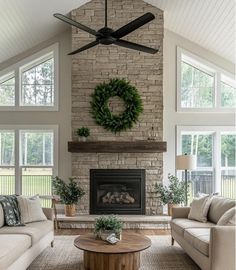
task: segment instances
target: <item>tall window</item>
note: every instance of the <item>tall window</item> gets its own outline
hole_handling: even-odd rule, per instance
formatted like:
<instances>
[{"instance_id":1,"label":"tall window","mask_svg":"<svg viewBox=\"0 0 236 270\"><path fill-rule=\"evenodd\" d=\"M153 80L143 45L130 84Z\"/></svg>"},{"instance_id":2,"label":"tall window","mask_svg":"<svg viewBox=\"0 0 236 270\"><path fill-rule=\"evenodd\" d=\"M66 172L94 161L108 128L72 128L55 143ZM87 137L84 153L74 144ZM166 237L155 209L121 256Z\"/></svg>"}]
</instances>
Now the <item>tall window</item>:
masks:
<instances>
[{"instance_id":1,"label":"tall window","mask_svg":"<svg viewBox=\"0 0 236 270\"><path fill-rule=\"evenodd\" d=\"M223 196L230 198L236 198L236 163L235 159L236 139L236 132L230 127L191 127L178 127L177 132L178 137L177 152L180 154L193 154L197 156L197 170L190 172L190 198L196 196L198 192L205 193L219 192Z\"/></svg>"},{"instance_id":2,"label":"tall window","mask_svg":"<svg viewBox=\"0 0 236 270\"><path fill-rule=\"evenodd\" d=\"M57 127L22 127L18 127L13 129L0 128L0 153L1 157L0 164L0 194L21 194L29 196L37 194L42 195L51 195L51 176L57 174Z\"/></svg>"},{"instance_id":3,"label":"tall window","mask_svg":"<svg viewBox=\"0 0 236 270\"><path fill-rule=\"evenodd\" d=\"M233 74L229 74L218 67L182 49L178 48L177 53L177 110L180 111L220 111L232 111L236 106L236 83Z\"/></svg>"},{"instance_id":4,"label":"tall window","mask_svg":"<svg viewBox=\"0 0 236 270\"><path fill-rule=\"evenodd\" d=\"M222 132L221 133L221 139L220 137L221 143L221 167L220 165L221 171L221 194L227 197L234 198L236 198L236 151L235 153L236 147L236 133Z\"/></svg>"},{"instance_id":5,"label":"tall window","mask_svg":"<svg viewBox=\"0 0 236 270\"><path fill-rule=\"evenodd\" d=\"M14 194L16 189L15 180L15 134L14 130L4 129L6 130L0 130L0 194Z\"/></svg>"},{"instance_id":6,"label":"tall window","mask_svg":"<svg viewBox=\"0 0 236 270\"><path fill-rule=\"evenodd\" d=\"M29 110L36 111L43 110L58 110L58 45L55 44L21 61L10 67L5 72L4 70L0 72L0 110ZM12 72L7 72L12 69Z\"/></svg>"}]
</instances>

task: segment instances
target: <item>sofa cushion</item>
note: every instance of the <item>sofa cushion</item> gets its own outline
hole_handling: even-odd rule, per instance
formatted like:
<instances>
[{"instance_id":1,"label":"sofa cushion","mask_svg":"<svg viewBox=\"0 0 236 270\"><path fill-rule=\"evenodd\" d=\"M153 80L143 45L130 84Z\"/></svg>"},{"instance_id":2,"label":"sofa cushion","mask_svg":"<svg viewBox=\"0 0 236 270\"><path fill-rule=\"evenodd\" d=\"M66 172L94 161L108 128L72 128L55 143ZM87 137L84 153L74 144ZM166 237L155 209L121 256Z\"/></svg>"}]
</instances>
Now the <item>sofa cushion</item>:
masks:
<instances>
[{"instance_id":1,"label":"sofa cushion","mask_svg":"<svg viewBox=\"0 0 236 270\"><path fill-rule=\"evenodd\" d=\"M26 235L30 236L32 241L31 244L33 245L38 242L41 238L45 236L45 235L53 230L53 222L48 220L46 221L37 222L26 224L26 226L18 227L11 227L5 226L0 229L0 235L3 234L17 234Z\"/></svg>"},{"instance_id":2,"label":"sofa cushion","mask_svg":"<svg viewBox=\"0 0 236 270\"><path fill-rule=\"evenodd\" d=\"M210 228L217 225L213 223L208 222L204 223L192 220L179 218L177 219L175 219L171 220L170 224L172 229L177 232L177 233L183 237L184 235L184 230L190 228Z\"/></svg>"},{"instance_id":3,"label":"sofa cushion","mask_svg":"<svg viewBox=\"0 0 236 270\"><path fill-rule=\"evenodd\" d=\"M233 200L225 198L218 196L214 196L211 203L208 214L208 221L212 222L216 224L224 213L231 208L235 206L235 200Z\"/></svg>"},{"instance_id":4,"label":"sofa cushion","mask_svg":"<svg viewBox=\"0 0 236 270\"><path fill-rule=\"evenodd\" d=\"M209 251L210 233L210 228L189 228L191 229L186 229L184 232L184 239L192 246L204 255L209 256Z\"/></svg>"},{"instance_id":5,"label":"sofa cushion","mask_svg":"<svg viewBox=\"0 0 236 270\"><path fill-rule=\"evenodd\" d=\"M3 209L1 203L0 206L0 228L3 227L4 223L4 214Z\"/></svg>"},{"instance_id":6,"label":"sofa cushion","mask_svg":"<svg viewBox=\"0 0 236 270\"><path fill-rule=\"evenodd\" d=\"M31 237L27 235L21 235L3 234L5 235L0 235L0 269L6 269L16 260L31 246Z\"/></svg>"}]
</instances>

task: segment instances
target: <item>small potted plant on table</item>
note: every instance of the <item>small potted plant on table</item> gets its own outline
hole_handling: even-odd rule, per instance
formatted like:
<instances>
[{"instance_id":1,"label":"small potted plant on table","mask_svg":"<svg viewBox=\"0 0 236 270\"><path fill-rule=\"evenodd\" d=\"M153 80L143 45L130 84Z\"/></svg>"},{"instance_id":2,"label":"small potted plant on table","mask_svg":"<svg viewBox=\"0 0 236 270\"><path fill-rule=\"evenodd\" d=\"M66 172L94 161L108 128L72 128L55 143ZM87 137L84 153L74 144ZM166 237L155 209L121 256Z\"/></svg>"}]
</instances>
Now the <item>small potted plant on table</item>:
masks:
<instances>
[{"instance_id":1,"label":"small potted plant on table","mask_svg":"<svg viewBox=\"0 0 236 270\"><path fill-rule=\"evenodd\" d=\"M110 234L115 233L117 239L121 240L121 234L123 227L123 222L113 215L109 215L111 216L102 216L96 219L95 221L95 225L94 232L97 238L104 240L106 240L106 239Z\"/></svg>"},{"instance_id":2,"label":"small potted plant on table","mask_svg":"<svg viewBox=\"0 0 236 270\"><path fill-rule=\"evenodd\" d=\"M164 184L156 184L155 189L156 193L160 194L159 195L159 197L163 205L169 204L168 205L168 215L171 216L172 216L172 208L178 206L183 203L185 202L185 185L184 181L180 181L178 178L173 175L170 175L169 173L168 177L169 181L169 185L167 186L162 185Z\"/></svg>"},{"instance_id":3,"label":"small potted plant on table","mask_svg":"<svg viewBox=\"0 0 236 270\"><path fill-rule=\"evenodd\" d=\"M89 128L83 127L82 127L78 129L77 130L76 132L77 134L81 140L82 141L86 141L86 139L89 135L90 137L90 132Z\"/></svg>"},{"instance_id":4,"label":"small potted plant on table","mask_svg":"<svg viewBox=\"0 0 236 270\"><path fill-rule=\"evenodd\" d=\"M84 190L80 187L75 178L69 178L68 184L57 176L53 178L52 179L52 184L54 193L60 197L60 201L64 204L65 204L65 215L68 216L75 216L76 214L76 205L81 197L85 194Z\"/></svg>"}]
</instances>

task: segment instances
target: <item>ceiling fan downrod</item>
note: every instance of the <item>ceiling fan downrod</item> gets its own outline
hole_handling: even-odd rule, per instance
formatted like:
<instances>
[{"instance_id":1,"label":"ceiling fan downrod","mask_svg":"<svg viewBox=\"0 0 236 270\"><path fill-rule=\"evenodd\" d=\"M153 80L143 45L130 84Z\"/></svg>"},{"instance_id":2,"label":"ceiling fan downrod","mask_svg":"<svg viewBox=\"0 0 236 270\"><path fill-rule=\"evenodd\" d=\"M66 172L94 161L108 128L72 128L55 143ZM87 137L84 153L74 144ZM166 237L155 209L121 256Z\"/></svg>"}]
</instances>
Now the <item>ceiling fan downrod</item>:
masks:
<instances>
[{"instance_id":1,"label":"ceiling fan downrod","mask_svg":"<svg viewBox=\"0 0 236 270\"><path fill-rule=\"evenodd\" d=\"M108 13L107 8L107 0L105 0L105 27L107 27L107 11Z\"/></svg>"}]
</instances>

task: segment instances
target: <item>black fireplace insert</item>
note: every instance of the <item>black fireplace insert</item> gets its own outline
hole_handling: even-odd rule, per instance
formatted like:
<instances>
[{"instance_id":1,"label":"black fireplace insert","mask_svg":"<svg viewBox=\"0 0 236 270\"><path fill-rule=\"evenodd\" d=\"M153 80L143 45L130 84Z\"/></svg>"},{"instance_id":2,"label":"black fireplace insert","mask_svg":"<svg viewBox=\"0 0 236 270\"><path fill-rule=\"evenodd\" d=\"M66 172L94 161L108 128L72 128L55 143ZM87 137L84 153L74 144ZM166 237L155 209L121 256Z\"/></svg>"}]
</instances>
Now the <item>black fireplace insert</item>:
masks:
<instances>
[{"instance_id":1,"label":"black fireplace insert","mask_svg":"<svg viewBox=\"0 0 236 270\"><path fill-rule=\"evenodd\" d=\"M90 214L145 214L145 170L141 169L90 169Z\"/></svg>"}]
</instances>

